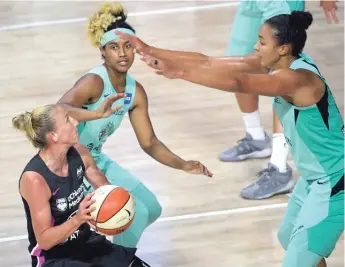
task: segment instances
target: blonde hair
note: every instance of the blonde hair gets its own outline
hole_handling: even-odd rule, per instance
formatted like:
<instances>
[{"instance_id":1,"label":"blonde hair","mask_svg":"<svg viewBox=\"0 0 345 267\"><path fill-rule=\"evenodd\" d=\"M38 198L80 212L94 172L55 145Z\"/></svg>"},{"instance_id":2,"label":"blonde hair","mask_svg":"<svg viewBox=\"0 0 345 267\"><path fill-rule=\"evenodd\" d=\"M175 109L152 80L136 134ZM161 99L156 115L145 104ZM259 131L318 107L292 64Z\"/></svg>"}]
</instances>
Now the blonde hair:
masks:
<instances>
[{"instance_id":1,"label":"blonde hair","mask_svg":"<svg viewBox=\"0 0 345 267\"><path fill-rule=\"evenodd\" d=\"M40 149L45 147L47 143L46 136L49 132L55 131L55 121L53 117L53 111L57 105L46 105L44 106L38 107L30 112L26 112L17 116L12 119L12 123L13 127L21 131L25 132L27 137L34 147Z\"/></svg>"},{"instance_id":2,"label":"blonde hair","mask_svg":"<svg viewBox=\"0 0 345 267\"><path fill-rule=\"evenodd\" d=\"M100 7L98 11L89 19L87 33L92 45L99 48L101 39L104 34L109 26L117 21L125 21L127 17L127 13L123 7L120 3L103 3Z\"/></svg>"}]
</instances>

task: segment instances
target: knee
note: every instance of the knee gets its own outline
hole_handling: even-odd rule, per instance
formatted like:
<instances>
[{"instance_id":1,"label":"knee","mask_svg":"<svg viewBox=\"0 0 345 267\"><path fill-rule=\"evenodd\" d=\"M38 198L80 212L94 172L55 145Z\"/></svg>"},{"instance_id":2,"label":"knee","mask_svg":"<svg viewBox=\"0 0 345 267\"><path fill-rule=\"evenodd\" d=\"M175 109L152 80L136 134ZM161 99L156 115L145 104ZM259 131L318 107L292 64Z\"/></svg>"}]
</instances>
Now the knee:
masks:
<instances>
[{"instance_id":1,"label":"knee","mask_svg":"<svg viewBox=\"0 0 345 267\"><path fill-rule=\"evenodd\" d=\"M147 206L149 218L149 224L153 223L155 221L161 216L162 212L162 207L158 201L156 197L155 196L155 201L148 206Z\"/></svg>"}]
</instances>

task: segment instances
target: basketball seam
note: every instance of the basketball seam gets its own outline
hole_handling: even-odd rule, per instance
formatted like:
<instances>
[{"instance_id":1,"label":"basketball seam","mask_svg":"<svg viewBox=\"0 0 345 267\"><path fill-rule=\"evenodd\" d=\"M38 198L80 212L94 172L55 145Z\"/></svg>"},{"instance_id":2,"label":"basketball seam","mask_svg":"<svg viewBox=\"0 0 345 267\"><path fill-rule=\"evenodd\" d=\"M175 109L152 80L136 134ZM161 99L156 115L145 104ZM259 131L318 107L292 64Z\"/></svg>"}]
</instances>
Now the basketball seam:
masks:
<instances>
[{"instance_id":1,"label":"basketball seam","mask_svg":"<svg viewBox=\"0 0 345 267\"><path fill-rule=\"evenodd\" d=\"M98 227L97 228L98 220L99 213L102 207L103 203L105 203L106 200L111 193L113 190L116 190L116 189L113 189L112 191L111 190L107 196L106 196L102 202L102 203L98 211L96 219L96 230ZM130 198L131 197L129 192L128 191L129 196L127 200L119 210L119 211L129 202ZM114 215L113 213L111 217L110 215L110 218L114 216ZM106 221L102 222L99 223L105 223Z\"/></svg>"}]
</instances>

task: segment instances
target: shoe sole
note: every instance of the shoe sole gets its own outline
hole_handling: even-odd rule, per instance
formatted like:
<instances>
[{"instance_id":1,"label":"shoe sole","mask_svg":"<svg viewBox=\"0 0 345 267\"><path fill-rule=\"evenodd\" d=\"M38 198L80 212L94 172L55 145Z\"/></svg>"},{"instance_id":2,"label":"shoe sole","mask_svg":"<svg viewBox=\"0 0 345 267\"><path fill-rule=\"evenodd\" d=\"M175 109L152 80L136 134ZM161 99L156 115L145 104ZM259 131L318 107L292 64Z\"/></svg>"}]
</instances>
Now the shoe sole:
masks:
<instances>
[{"instance_id":1,"label":"shoe sole","mask_svg":"<svg viewBox=\"0 0 345 267\"><path fill-rule=\"evenodd\" d=\"M245 199L254 200L260 200L270 198L276 195L282 194L289 193L291 192L295 185L295 184L292 178L288 183L288 184L284 186L284 187L277 191L273 193L267 194L263 196L259 197L251 198L246 197L241 194L241 197Z\"/></svg>"},{"instance_id":2,"label":"shoe sole","mask_svg":"<svg viewBox=\"0 0 345 267\"><path fill-rule=\"evenodd\" d=\"M253 159L257 158L259 159L263 158L267 158L271 156L272 152L272 149L268 148L267 148L260 151L256 151L248 154L242 155L237 156L237 158L228 159L220 157L219 156L220 161L225 162L234 162L243 161L247 159Z\"/></svg>"}]
</instances>

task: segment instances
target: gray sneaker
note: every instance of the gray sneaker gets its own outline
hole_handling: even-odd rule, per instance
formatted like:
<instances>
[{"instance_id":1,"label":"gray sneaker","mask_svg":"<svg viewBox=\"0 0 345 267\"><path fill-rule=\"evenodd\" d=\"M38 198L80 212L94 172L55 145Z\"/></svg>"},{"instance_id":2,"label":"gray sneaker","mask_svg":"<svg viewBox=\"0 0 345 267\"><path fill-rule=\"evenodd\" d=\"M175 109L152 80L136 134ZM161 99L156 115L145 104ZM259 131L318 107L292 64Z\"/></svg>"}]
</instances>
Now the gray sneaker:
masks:
<instances>
[{"instance_id":1,"label":"gray sneaker","mask_svg":"<svg viewBox=\"0 0 345 267\"><path fill-rule=\"evenodd\" d=\"M226 150L219 155L219 159L222 161L229 162L242 161L249 158L266 158L270 156L272 152L269 136L265 133L265 140L254 140L250 134L247 132L245 138L239 140L237 145L232 148Z\"/></svg>"},{"instance_id":2,"label":"gray sneaker","mask_svg":"<svg viewBox=\"0 0 345 267\"><path fill-rule=\"evenodd\" d=\"M257 200L269 198L277 194L281 194L290 192L294 188L294 183L292 175L292 171L291 167L287 165L287 171L284 173L280 173L278 168L274 164L269 163L267 168L259 172L258 176L260 177L258 181L242 189L240 193L242 197L246 199Z\"/></svg>"}]
</instances>

